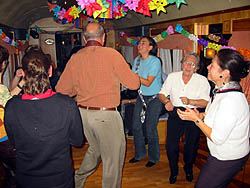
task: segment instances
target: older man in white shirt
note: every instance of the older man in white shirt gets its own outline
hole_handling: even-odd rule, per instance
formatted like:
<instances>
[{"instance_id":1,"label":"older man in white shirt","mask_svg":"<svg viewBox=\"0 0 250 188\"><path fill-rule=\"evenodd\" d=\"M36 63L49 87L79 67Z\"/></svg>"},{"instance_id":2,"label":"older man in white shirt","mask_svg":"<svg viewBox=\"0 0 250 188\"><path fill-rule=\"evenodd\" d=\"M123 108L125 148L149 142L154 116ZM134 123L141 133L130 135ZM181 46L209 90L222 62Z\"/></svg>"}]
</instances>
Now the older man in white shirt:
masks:
<instances>
[{"instance_id":1,"label":"older man in white shirt","mask_svg":"<svg viewBox=\"0 0 250 188\"><path fill-rule=\"evenodd\" d=\"M169 111L169 115L167 131L167 142L166 146L168 159L170 164L171 175L169 180L171 185L176 182L178 173L179 147L180 140L181 136L185 133L184 156L184 169L186 176L187 181L191 182L193 179L193 174L192 167L195 161L197 153L200 134L200 130L193 122L189 121L182 121L178 116L176 110L179 108L184 110L186 106L190 108L198 108L198 110L204 110L209 100L210 86L206 77L195 73L199 66L199 57L194 53L189 53L185 55L182 61L182 71L169 74L166 81L165 81L159 94L159 98L165 106L166 110Z\"/></svg>"}]
</instances>

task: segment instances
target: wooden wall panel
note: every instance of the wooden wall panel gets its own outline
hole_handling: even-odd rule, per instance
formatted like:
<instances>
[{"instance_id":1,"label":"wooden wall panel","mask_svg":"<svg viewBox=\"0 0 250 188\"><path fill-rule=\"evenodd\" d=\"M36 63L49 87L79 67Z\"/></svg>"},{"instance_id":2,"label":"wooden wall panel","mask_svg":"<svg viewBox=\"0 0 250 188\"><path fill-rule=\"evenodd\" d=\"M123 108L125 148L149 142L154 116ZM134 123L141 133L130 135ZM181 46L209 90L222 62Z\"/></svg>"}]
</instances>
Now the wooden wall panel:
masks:
<instances>
[{"instance_id":1,"label":"wooden wall panel","mask_svg":"<svg viewBox=\"0 0 250 188\"><path fill-rule=\"evenodd\" d=\"M224 22L230 20L234 22L235 23L242 22L238 20L241 20L246 19L246 20L250 19L250 8L246 10L240 10L229 12L220 12L207 15L193 17L175 20L173 21L162 22L164 23L152 24L150 27L150 31L151 29L154 35L155 35L159 34L170 25L174 26L175 28L176 24L181 24L185 30L190 31L188 32L193 33L193 27L194 23L213 24L223 23ZM153 31L155 30L159 32L157 32ZM248 25L250 28L249 24ZM246 27L248 26L243 26Z\"/></svg>"},{"instance_id":2,"label":"wooden wall panel","mask_svg":"<svg viewBox=\"0 0 250 188\"><path fill-rule=\"evenodd\" d=\"M233 20L232 29L232 31L250 31L250 18L246 18L248 19Z\"/></svg>"}]
</instances>

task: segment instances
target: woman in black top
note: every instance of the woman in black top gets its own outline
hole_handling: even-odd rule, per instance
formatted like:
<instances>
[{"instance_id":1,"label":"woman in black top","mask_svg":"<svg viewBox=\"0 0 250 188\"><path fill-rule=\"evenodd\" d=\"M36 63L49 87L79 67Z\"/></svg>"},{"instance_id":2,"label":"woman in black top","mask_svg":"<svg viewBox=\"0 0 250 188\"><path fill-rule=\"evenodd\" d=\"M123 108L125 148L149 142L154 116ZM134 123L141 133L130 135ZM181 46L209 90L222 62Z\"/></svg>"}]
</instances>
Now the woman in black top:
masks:
<instances>
[{"instance_id":1,"label":"woman in black top","mask_svg":"<svg viewBox=\"0 0 250 188\"><path fill-rule=\"evenodd\" d=\"M52 68L45 54L40 51L30 51L23 57L22 61L23 75L25 83L23 87L24 93L22 96L16 96L9 100L5 109L5 126L10 141L16 149L17 156L16 163L16 174L17 182L21 188L73 188L73 174L72 161L70 153L70 145L81 145L83 141L83 135L82 124L80 114L75 101L69 97L58 93L53 92L50 88L49 78L52 73Z\"/></svg>"}]
</instances>

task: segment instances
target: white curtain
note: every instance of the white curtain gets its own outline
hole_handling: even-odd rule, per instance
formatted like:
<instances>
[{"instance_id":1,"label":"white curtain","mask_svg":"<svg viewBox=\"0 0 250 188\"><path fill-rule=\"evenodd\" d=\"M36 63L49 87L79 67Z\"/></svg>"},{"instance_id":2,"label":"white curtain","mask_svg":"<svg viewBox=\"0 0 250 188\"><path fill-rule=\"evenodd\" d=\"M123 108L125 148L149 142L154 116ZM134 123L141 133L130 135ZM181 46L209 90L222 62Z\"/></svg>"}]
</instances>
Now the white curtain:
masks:
<instances>
[{"instance_id":1,"label":"white curtain","mask_svg":"<svg viewBox=\"0 0 250 188\"><path fill-rule=\"evenodd\" d=\"M159 55L162 61L162 72L167 75L172 72L173 72L173 70L170 51L171 50L167 49L160 48L159 50L160 54Z\"/></svg>"},{"instance_id":2,"label":"white curtain","mask_svg":"<svg viewBox=\"0 0 250 188\"><path fill-rule=\"evenodd\" d=\"M121 52L126 60L126 61L132 65L133 65L134 58L133 57L133 47L129 46L121 46Z\"/></svg>"},{"instance_id":3,"label":"white curtain","mask_svg":"<svg viewBox=\"0 0 250 188\"><path fill-rule=\"evenodd\" d=\"M173 72L176 72L181 71L181 64L182 54L182 50L176 49L174 49L173 52Z\"/></svg>"}]
</instances>

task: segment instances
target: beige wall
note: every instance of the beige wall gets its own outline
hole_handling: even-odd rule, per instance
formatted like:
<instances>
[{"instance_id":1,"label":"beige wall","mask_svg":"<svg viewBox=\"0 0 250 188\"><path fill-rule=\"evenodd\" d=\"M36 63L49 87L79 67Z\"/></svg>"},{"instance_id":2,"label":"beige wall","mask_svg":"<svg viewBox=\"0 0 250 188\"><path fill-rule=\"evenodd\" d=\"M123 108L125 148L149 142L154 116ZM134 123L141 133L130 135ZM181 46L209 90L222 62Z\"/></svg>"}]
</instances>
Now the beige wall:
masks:
<instances>
[{"instance_id":1,"label":"beige wall","mask_svg":"<svg viewBox=\"0 0 250 188\"><path fill-rule=\"evenodd\" d=\"M31 25L31 28L35 26L36 25L42 30L49 32L49 34L40 33L39 39L33 39L31 36L30 39L29 44L32 45L36 45L40 46L44 53L48 53L51 55L52 61L57 62L56 57L56 48L55 43L52 45L47 45L44 41L49 38L55 40L55 32L58 31L64 31L69 33L76 32L82 32L82 30L77 28L73 27L75 25L71 24L58 24L52 19L54 18L45 18L35 22L35 23Z\"/></svg>"}]
</instances>

